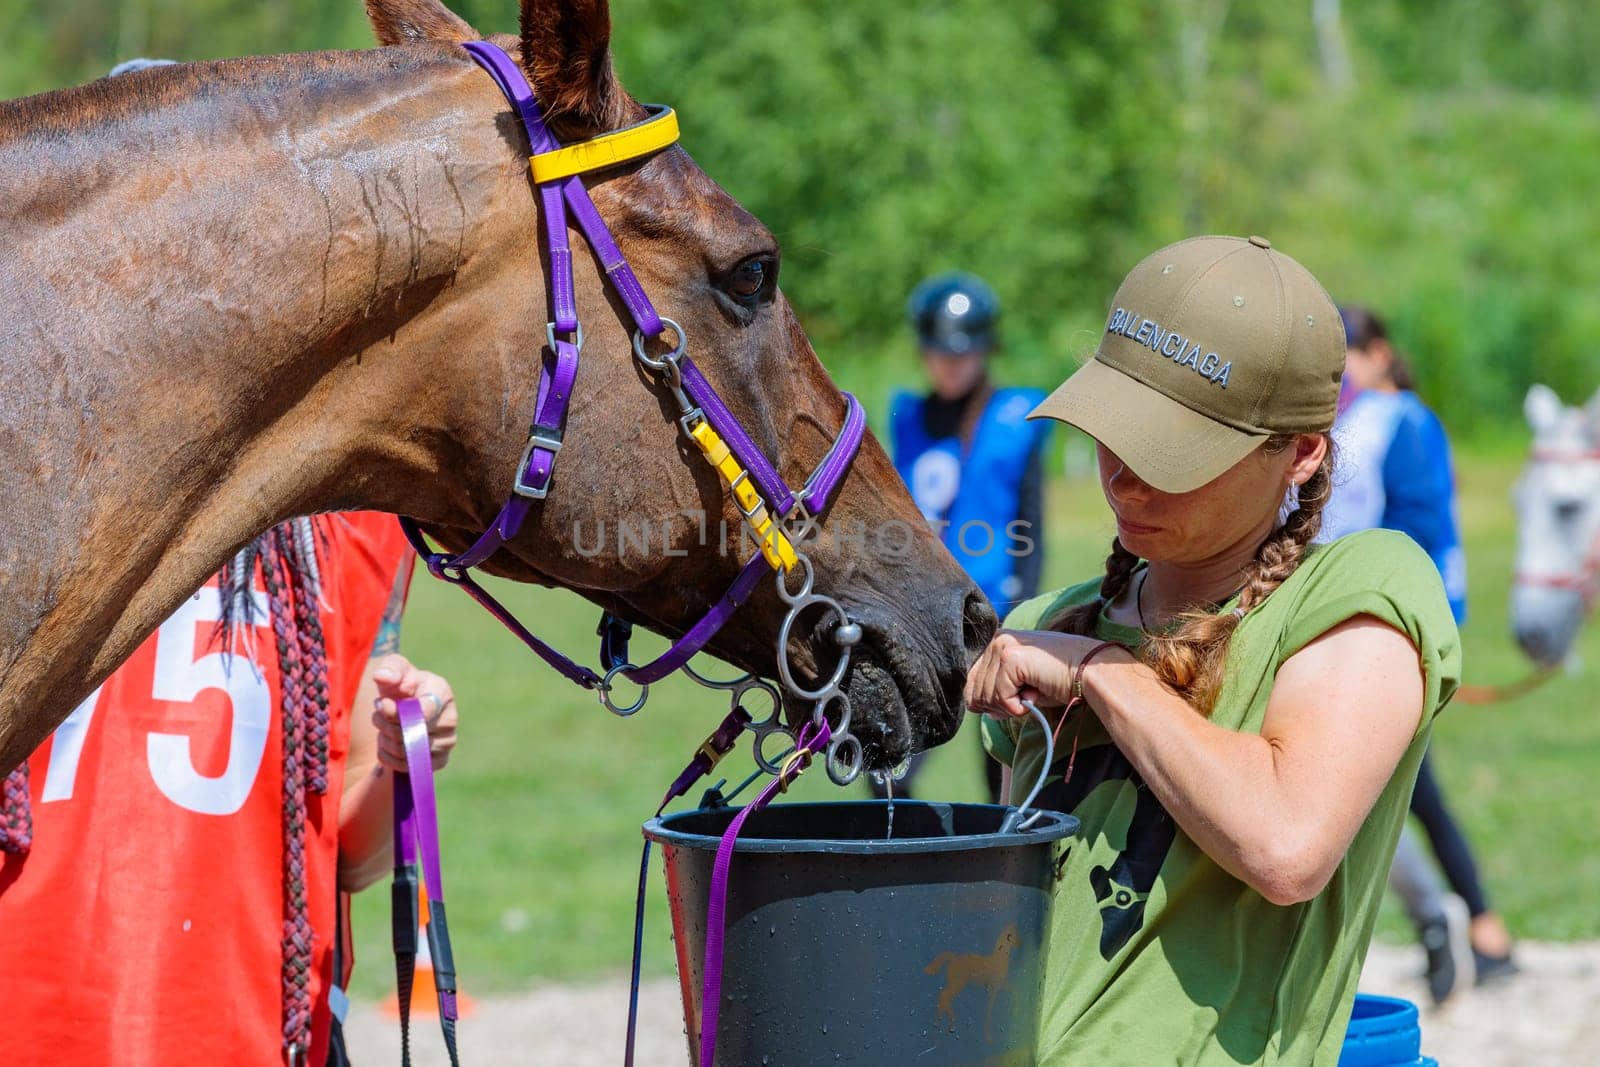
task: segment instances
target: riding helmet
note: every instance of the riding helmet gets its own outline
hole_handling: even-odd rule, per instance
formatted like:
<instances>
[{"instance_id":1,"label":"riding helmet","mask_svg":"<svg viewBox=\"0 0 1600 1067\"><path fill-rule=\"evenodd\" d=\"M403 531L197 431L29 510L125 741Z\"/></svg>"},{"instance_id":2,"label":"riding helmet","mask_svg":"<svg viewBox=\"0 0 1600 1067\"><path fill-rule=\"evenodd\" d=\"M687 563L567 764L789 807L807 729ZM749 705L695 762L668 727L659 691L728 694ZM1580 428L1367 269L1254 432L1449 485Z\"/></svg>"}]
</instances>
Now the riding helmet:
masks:
<instances>
[{"instance_id":1,"label":"riding helmet","mask_svg":"<svg viewBox=\"0 0 1600 1067\"><path fill-rule=\"evenodd\" d=\"M916 287L909 300L908 309L911 324L923 349L958 355L981 355L994 347L1000 308L998 299L989 286L976 276L963 272L949 272L928 278Z\"/></svg>"}]
</instances>

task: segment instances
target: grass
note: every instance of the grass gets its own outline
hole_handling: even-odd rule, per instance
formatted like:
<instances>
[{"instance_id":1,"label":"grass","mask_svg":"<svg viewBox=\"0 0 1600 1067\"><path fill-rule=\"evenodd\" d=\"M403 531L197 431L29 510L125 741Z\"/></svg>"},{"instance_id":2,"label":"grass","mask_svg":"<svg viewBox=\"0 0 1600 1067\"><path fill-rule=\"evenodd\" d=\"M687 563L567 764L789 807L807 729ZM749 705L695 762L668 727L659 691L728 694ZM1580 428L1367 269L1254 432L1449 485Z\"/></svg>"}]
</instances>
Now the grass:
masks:
<instances>
[{"instance_id":1,"label":"grass","mask_svg":"<svg viewBox=\"0 0 1600 1067\"><path fill-rule=\"evenodd\" d=\"M646 709L630 720L617 719L538 661L465 596L419 573L407 612L403 644L406 654L451 678L462 710L461 745L439 782L446 882L458 968L470 992L515 988L536 980L567 980L623 971L628 963L642 821L653 811L664 788L728 709L720 697L678 677L656 686ZM1499 706L1448 708L1435 734L1436 768L1477 852L1491 896L1517 935L1561 940L1600 936L1600 830L1595 821L1592 785L1600 736L1595 670L1559 677L1531 695ZM1508 682L1526 670L1508 635L1506 615L1515 529L1507 494L1520 462L1519 444L1469 450L1458 457L1463 522L1471 570L1470 618L1463 630L1469 682ZM1052 586L1096 572L1111 534L1105 508L1091 479L1058 477L1051 486L1046 578ZM547 638L585 662L594 662L596 609L564 592L501 585L510 603ZM372 995L389 989L387 893L377 886L356 902L357 990ZM975 737L967 730L931 756L918 785L923 795L976 800L982 787ZM672 972L670 929L658 858L649 883L645 968L650 974ZM838 794L819 770L801 780L793 795L812 800ZM736 782L752 765L746 744L719 769ZM1600 627L1591 627L1582 640L1586 662L1600 662ZM1390 903L1381 928L1390 937L1404 934L1398 910ZM641 633L636 654L654 654L664 643Z\"/></svg>"}]
</instances>

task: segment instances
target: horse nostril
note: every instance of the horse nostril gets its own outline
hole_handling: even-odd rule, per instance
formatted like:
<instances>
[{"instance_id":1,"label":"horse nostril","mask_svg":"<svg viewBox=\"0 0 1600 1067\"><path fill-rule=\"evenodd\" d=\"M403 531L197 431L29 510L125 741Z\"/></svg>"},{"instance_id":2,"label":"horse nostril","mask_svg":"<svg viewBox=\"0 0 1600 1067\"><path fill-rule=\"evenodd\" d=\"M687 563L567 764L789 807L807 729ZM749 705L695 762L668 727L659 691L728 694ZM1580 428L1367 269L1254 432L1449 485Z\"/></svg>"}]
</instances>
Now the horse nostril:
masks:
<instances>
[{"instance_id":1,"label":"horse nostril","mask_svg":"<svg viewBox=\"0 0 1600 1067\"><path fill-rule=\"evenodd\" d=\"M976 587L972 587L964 596L962 612L962 641L968 667L990 642L998 625L996 614L988 600Z\"/></svg>"}]
</instances>

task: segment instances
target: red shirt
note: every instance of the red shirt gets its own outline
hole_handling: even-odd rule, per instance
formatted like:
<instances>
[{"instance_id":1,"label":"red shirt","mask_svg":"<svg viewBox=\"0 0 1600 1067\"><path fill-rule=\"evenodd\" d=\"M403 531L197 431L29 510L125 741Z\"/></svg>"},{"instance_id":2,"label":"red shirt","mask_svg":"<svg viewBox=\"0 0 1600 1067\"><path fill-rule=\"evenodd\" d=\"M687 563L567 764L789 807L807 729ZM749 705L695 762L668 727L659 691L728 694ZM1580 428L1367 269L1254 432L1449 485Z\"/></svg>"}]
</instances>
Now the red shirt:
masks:
<instances>
[{"instance_id":1,"label":"red shirt","mask_svg":"<svg viewBox=\"0 0 1600 1067\"><path fill-rule=\"evenodd\" d=\"M254 626L238 628L232 658L224 655L217 631L221 599L214 579L181 606L30 758L33 845L26 857L5 855L0 865L0 1029L6 1065L165 1067L174 1064L282 1065L283 796L278 662L258 569ZM340 799L349 747L351 706L397 575L409 556L395 518L371 513L319 519L329 538L317 547L329 681L330 753L327 793L307 795L306 882L314 943L310 990L314 1013L310 1065L327 1061Z\"/></svg>"}]
</instances>

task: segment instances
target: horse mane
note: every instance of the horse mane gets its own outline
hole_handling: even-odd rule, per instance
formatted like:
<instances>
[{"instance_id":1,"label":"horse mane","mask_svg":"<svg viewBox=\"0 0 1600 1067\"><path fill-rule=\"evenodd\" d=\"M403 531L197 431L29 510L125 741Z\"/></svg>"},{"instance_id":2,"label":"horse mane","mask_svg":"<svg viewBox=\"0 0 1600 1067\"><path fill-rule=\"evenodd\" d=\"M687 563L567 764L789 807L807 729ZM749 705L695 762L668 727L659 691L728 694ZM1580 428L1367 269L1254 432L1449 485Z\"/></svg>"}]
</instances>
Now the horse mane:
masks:
<instances>
[{"instance_id":1,"label":"horse mane","mask_svg":"<svg viewBox=\"0 0 1600 1067\"><path fill-rule=\"evenodd\" d=\"M192 103L212 101L240 89L274 100L290 94L346 91L365 74L374 80L398 73L419 73L446 63L463 64L472 62L463 50L429 42L415 45L361 50L314 52L234 58L158 66L0 103L0 143L28 138L56 139L122 127L159 112Z\"/></svg>"}]
</instances>

